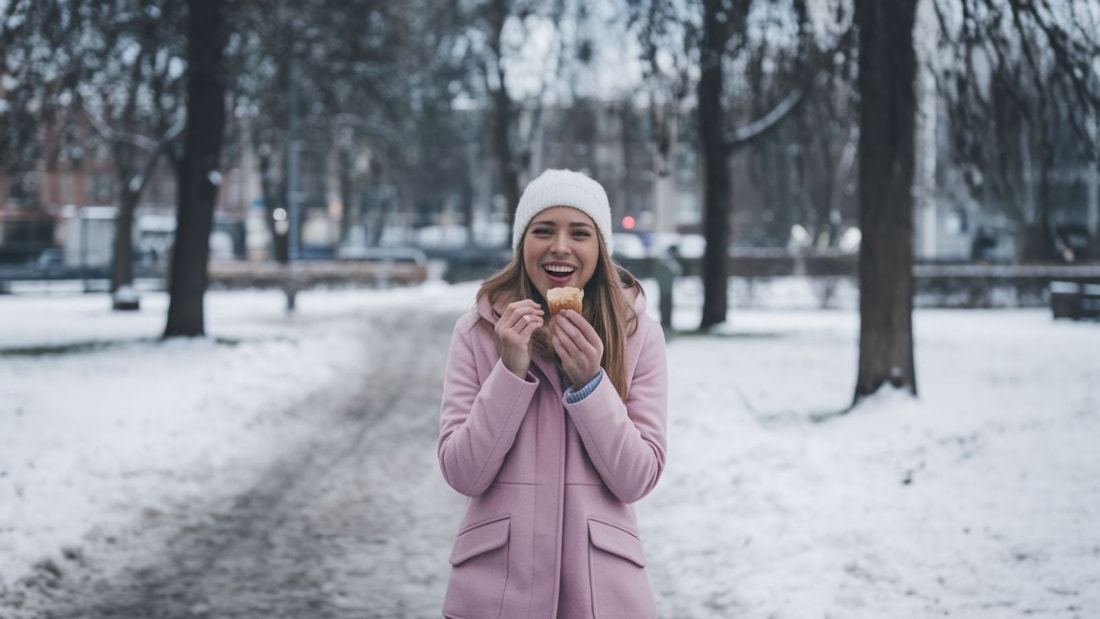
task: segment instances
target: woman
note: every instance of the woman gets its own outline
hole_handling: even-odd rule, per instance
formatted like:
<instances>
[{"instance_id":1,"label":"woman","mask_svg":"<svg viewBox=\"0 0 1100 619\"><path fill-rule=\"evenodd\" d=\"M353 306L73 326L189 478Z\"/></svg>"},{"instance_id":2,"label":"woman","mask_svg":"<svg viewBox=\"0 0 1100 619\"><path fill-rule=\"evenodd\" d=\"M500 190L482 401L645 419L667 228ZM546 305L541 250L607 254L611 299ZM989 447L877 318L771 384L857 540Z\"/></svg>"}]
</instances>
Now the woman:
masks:
<instances>
[{"instance_id":1,"label":"woman","mask_svg":"<svg viewBox=\"0 0 1100 619\"><path fill-rule=\"evenodd\" d=\"M650 493L664 469L667 384L665 346L661 327L645 314L645 300L635 280L612 262L611 218L607 195L598 182L571 170L548 170L527 185L518 205L513 232L513 259L479 288L477 308L457 321L450 348L444 388L438 455L444 478L455 490L470 497L450 558L452 569L443 608L443 616L456 619L509 618L645 618L657 616L632 503ZM565 309L548 320L547 289L570 286L584 290L583 313Z\"/></svg>"}]
</instances>

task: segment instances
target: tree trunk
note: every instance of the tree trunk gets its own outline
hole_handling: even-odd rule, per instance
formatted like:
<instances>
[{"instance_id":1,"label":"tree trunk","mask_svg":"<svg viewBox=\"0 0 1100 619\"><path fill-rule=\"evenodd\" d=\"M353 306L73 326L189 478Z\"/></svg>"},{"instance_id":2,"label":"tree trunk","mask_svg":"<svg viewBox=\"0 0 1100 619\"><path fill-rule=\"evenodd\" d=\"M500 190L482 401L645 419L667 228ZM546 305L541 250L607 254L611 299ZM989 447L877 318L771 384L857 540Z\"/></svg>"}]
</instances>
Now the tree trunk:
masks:
<instances>
[{"instance_id":1,"label":"tree trunk","mask_svg":"<svg viewBox=\"0 0 1100 619\"><path fill-rule=\"evenodd\" d=\"M859 199L862 234L859 263L861 321L858 375L854 399L855 403L887 383L917 393L913 348L912 317L913 205L916 57L912 39L917 0L856 0L855 20L859 31L859 88L860 94Z\"/></svg>"},{"instance_id":2,"label":"tree trunk","mask_svg":"<svg viewBox=\"0 0 1100 619\"><path fill-rule=\"evenodd\" d=\"M120 193L120 203L115 225L115 237L113 243L110 292L114 295L122 286L129 286L133 284L133 240L134 212L139 196L125 187Z\"/></svg>"},{"instance_id":3,"label":"tree trunk","mask_svg":"<svg viewBox=\"0 0 1100 619\"><path fill-rule=\"evenodd\" d=\"M338 243L342 245L349 242L352 225L359 223L357 197L355 190L354 173L354 159L349 145L343 145L338 148L339 188L342 206L339 223L339 232Z\"/></svg>"},{"instance_id":4,"label":"tree trunk","mask_svg":"<svg viewBox=\"0 0 1100 619\"><path fill-rule=\"evenodd\" d=\"M519 171L511 139L511 128L515 111L515 106L506 87L506 72L503 65L504 49L503 30L513 8L510 0L494 0L488 7L488 25L490 37L489 46L494 56L494 65L486 67L486 85L490 91L492 106L490 125L492 150L497 160L499 176L500 190L505 201L508 215L508 226L512 225L520 196ZM489 78L489 71L495 72L496 83L494 87Z\"/></svg>"},{"instance_id":5,"label":"tree trunk","mask_svg":"<svg viewBox=\"0 0 1100 619\"><path fill-rule=\"evenodd\" d=\"M729 203L731 190L724 110L722 105L723 77L722 57L730 35L729 19L719 19L720 0L705 0L704 5L704 29L701 47L701 74L697 89L699 104L698 130L702 149L703 177L703 219L706 244L703 262L703 278L704 296L700 331L725 322L728 308L728 281Z\"/></svg>"},{"instance_id":6,"label":"tree trunk","mask_svg":"<svg viewBox=\"0 0 1100 619\"><path fill-rule=\"evenodd\" d=\"M474 204L475 196L473 184L469 173L462 175L460 187L460 208L465 224L466 230L467 246L477 244L475 237L474 212Z\"/></svg>"},{"instance_id":7,"label":"tree trunk","mask_svg":"<svg viewBox=\"0 0 1100 619\"><path fill-rule=\"evenodd\" d=\"M214 208L219 186L220 157L225 121L226 70L224 56L227 33L224 3L219 0L189 0L188 45L187 123L184 136L184 151L178 170L177 226L169 282L170 301L164 337L204 335L203 299L207 284L207 267Z\"/></svg>"},{"instance_id":8,"label":"tree trunk","mask_svg":"<svg viewBox=\"0 0 1100 619\"><path fill-rule=\"evenodd\" d=\"M1051 173L1055 170L1054 148L1044 136L1040 141L1037 181L1034 193L1034 220L1026 229L1024 237L1024 245L1021 258L1023 262L1053 262L1057 263L1072 262L1076 257L1064 250L1068 248L1056 240L1057 232L1051 224L1050 206L1054 201ZM1040 104L1039 118L1046 118L1045 106Z\"/></svg>"},{"instance_id":9,"label":"tree trunk","mask_svg":"<svg viewBox=\"0 0 1100 619\"><path fill-rule=\"evenodd\" d=\"M500 180L500 188L508 208L508 223L510 228L513 221L520 197L519 176L511 141L510 134L514 105L504 84L505 76L503 70L499 72L500 88L492 93L493 102L492 140L494 153L497 158Z\"/></svg>"}]
</instances>

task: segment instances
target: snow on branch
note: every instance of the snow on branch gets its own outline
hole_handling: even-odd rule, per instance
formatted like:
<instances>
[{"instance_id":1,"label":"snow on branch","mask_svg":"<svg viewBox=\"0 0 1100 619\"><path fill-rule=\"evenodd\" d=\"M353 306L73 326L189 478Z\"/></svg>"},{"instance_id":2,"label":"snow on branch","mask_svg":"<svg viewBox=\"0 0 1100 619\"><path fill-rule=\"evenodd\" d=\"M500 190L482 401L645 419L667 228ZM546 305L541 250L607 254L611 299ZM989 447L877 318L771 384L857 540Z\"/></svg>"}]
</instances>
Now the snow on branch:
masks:
<instances>
[{"instance_id":1,"label":"snow on branch","mask_svg":"<svg viewBox=\"0 0 1100 619\"><path fill-rule=\"evenodd\" d=\"M801 89L796 88L792 91L770 111L762 117L746 125L731 130L726 137L726 148L732 150L762 137L772 129L798 105L802 102L804 96Z\"/></svg>"}]
</instances>

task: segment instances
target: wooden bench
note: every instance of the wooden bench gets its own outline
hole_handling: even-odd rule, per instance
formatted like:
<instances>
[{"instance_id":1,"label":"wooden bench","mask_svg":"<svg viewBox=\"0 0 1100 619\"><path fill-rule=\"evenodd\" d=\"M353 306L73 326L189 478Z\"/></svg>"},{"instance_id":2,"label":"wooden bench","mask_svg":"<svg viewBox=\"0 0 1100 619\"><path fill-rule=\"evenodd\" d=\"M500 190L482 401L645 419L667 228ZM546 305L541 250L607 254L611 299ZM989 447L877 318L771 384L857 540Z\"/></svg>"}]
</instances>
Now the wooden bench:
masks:
<instances>
[{"instance_id":1,"label":"wooden bench","mask_svg":"<svg viewBox=\"0 0 1100 619\"><path fill-rule=\"evenodd\" d=\"M210 288L279 288L285 292L287 299L287 310L294 310L297 293L304 289L321 286L345 287L350 286L387 287L421 284L427 279L427 265L419 261L373 261L301 261L284 264L273 262L211 262L208 267Z\"/></svg>"}]
</instances>

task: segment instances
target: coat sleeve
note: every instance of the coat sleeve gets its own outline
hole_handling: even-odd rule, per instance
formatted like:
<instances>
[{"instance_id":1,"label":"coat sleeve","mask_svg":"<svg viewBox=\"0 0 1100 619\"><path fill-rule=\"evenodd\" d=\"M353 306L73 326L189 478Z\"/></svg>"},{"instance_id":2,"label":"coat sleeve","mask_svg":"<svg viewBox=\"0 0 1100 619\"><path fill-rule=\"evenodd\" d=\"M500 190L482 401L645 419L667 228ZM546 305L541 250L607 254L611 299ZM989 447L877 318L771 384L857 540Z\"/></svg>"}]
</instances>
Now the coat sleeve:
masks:
<instances>
[{"instance_id":1,"label":"coat sleeve","mask_svg":"<svg viewBox=\"0 0 1100 619\"><path fill-rule=\"evenodd\" d=\"M610 380L605 377L591 394L579 402L565 406L597 471L610 491L623 502L632 503L644 497L656 486L665 465L668 386L666 350L662 330L654 325L646 331L626 402L622 401Z\"/></svg>"},{"instance_id":2,"label":"coat sleeve","mask_svg":"<svg viewBox=\"0 0 1100 619\"><path fill-rule=\"evenodd\" d=\"M440 419L440 433L437 450L440 467L445 481L458 492L473 497L484 493L494 480L515 440L520 426L538 385L537 379L522 380L505 367L498 358L483 383L478 372L475 357L474 329L460 321L453 333L448 355Z\"/></svg>"}]
</instances>

